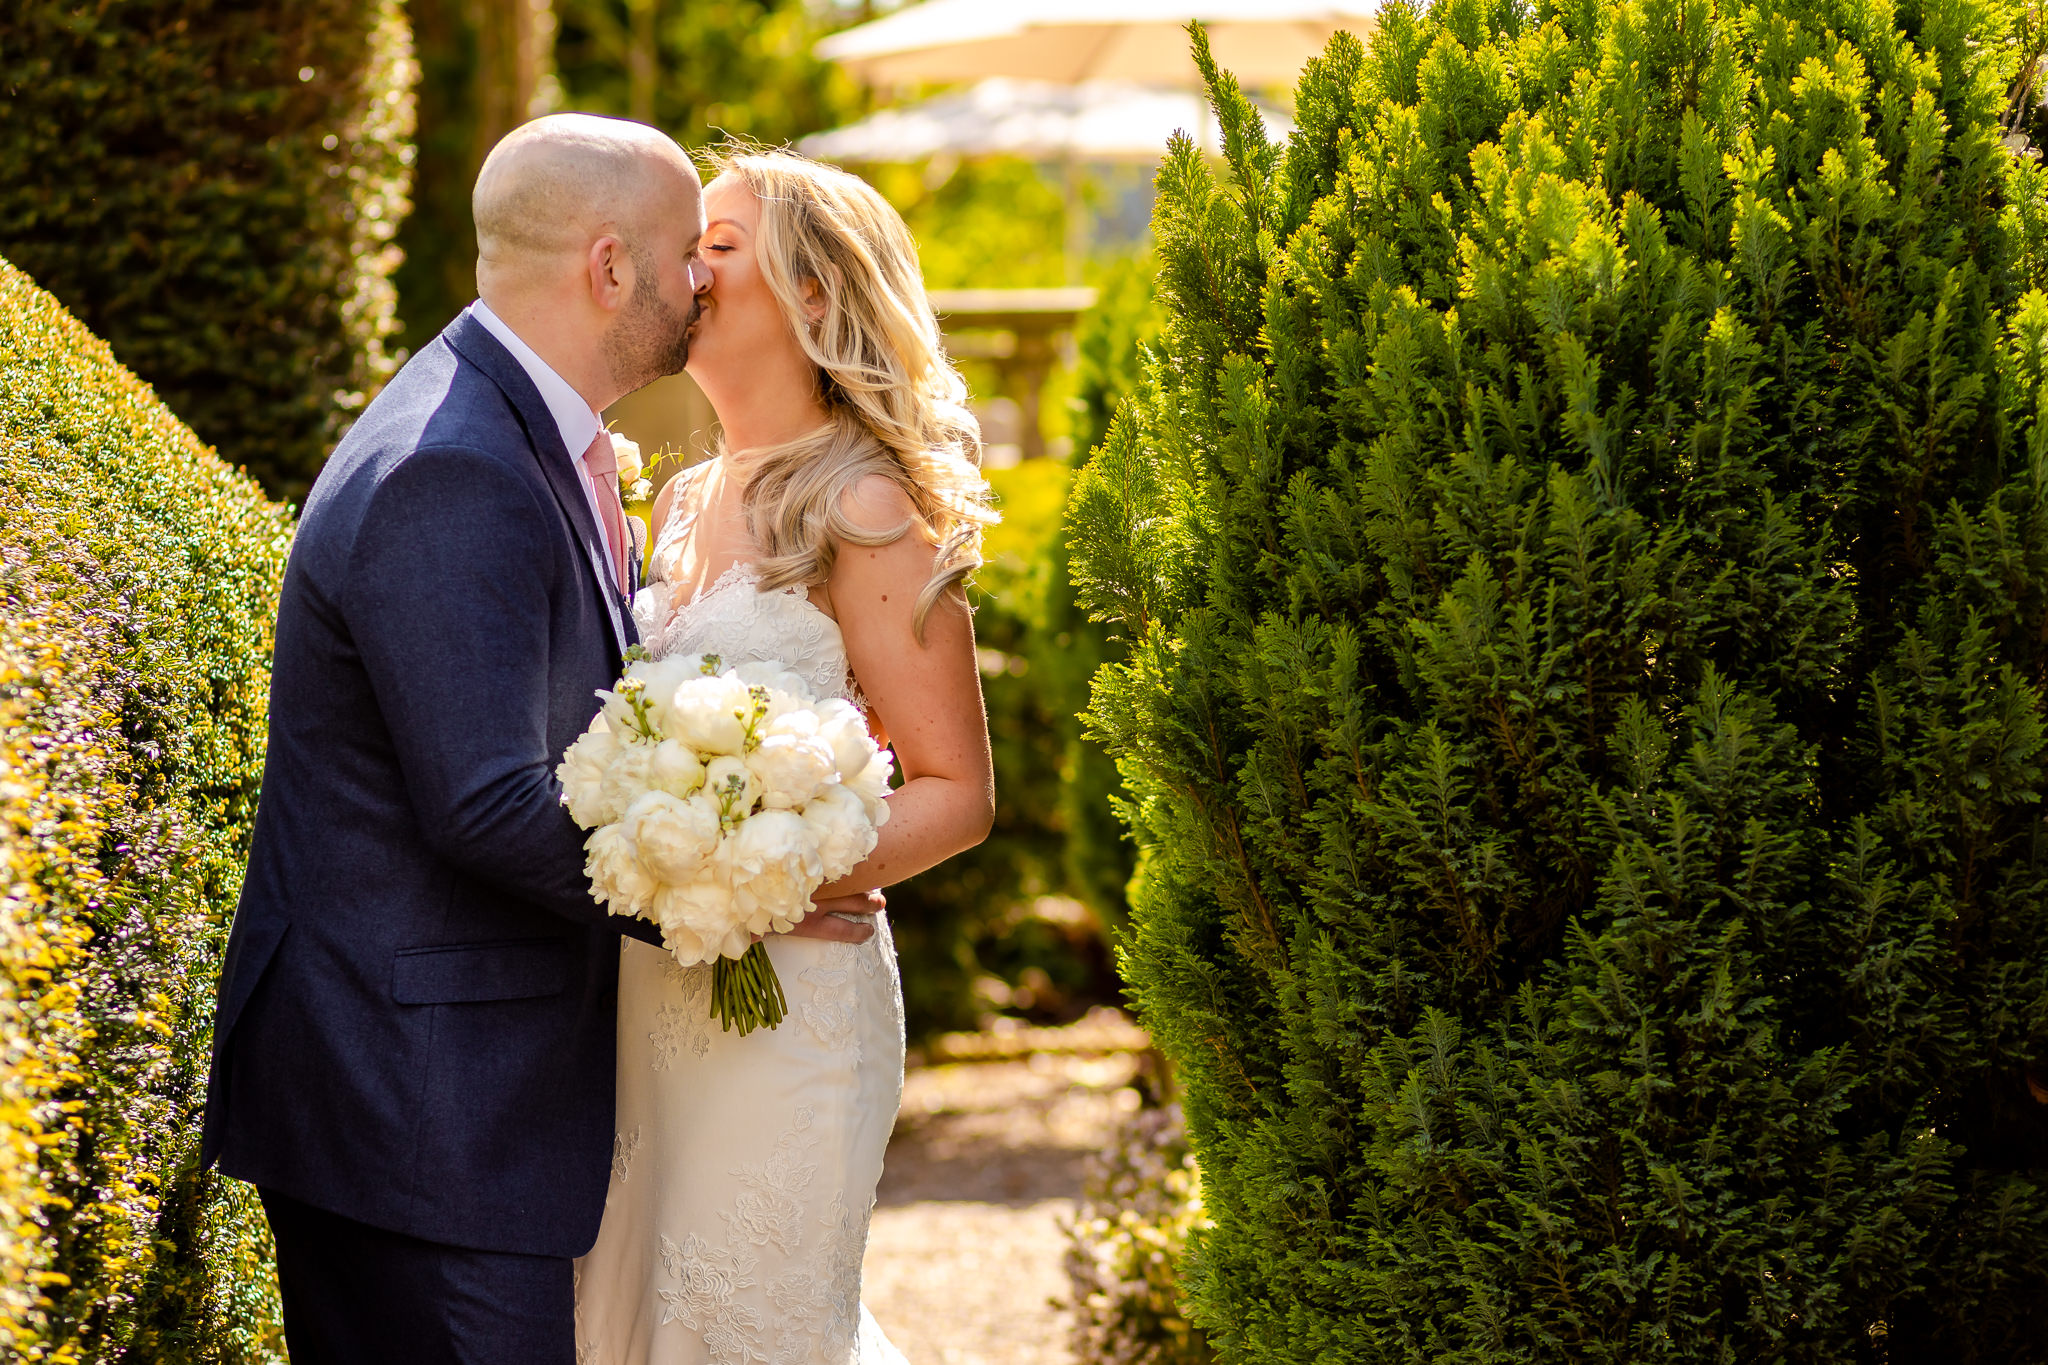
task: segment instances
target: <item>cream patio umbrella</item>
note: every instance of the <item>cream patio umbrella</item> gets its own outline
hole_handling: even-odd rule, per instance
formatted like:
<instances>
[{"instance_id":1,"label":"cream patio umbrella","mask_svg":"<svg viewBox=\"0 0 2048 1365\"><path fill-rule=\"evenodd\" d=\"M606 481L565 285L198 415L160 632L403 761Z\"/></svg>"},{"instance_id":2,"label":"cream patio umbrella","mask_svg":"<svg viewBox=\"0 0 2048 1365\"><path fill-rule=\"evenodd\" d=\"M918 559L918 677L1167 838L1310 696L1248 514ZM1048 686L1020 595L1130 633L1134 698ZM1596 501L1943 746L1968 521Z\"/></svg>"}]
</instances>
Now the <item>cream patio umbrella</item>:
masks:
<instances>
[{"instance_id":1,"label":"cream patio umbrella","mask_svg":"<svg viewBox=\"0 0 2048 1365\"><path fill-rule=\"evenodd\" d=\"M925 0L882 18L828 37L814 50L872 85L950 83L1004 77L1074 84L1097 79L1186 88L1199 86L1184 28L1193 19L1206 24L1216 61L1251 89L1291 86L1308 58L1319 53L1339 28L1364 34L1372 28L1380 0Z\"/></svg>"},{"instance_id":2,"label":"cream patio umbrella","mask_svg":"<svg viewBox=\"0 0 2048 1365\"><path fill-rule=\"evenodd\" d=\"M1220 134L1207 101L1193 91L1135 86L1118 82L1088 82L1071 85L997 78L914 104L885 109L855 123L804 138L796 145L807 156L840 163L914 161L936 156L1012 156L1046 162L1155 162L1164 156L1169 138L1177 130L1186 130L1207 153L1220 151ZM1280 110L1259 106L1270 136L1285 138L1292 122Z\"/></svg>"}]
</instances>

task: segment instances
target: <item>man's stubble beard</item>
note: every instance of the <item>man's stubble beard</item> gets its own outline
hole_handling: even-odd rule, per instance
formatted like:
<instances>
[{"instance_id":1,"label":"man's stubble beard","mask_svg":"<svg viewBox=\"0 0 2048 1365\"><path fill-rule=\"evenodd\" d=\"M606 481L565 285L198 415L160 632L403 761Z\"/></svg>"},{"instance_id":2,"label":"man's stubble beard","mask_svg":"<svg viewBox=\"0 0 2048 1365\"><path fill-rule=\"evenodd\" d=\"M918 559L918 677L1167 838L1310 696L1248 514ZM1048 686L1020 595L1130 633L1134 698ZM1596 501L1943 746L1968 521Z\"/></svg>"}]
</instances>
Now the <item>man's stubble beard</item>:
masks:
<instances>
[{"instance_id":1,"label":"man's stubble beard","mask_svg":"<svg viewBox=\"0 0 2048 1365\"><path fill-rule=\"evenodd\" d=\"M687 363L690 348L689 329L696 323L701 309L694 294L687 315L665 302L657 291L654 261L635 258L635 289L626 309L605 335L603 344L608 370L614 382L630 393L657 379L682 372Z\"/></svg>"}]
</instances>

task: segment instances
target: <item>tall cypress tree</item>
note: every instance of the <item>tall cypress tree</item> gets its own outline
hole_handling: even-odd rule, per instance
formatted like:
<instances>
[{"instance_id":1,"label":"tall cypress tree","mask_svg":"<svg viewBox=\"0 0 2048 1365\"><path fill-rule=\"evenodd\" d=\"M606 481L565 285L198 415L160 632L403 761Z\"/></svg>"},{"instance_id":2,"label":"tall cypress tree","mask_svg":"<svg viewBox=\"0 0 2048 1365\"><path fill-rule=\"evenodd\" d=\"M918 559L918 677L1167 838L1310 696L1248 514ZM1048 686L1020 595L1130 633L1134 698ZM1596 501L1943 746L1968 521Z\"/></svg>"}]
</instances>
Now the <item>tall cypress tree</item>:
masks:
<instances>
[{"instance_id":1,"label":"tall cypress tree","mask_svg":"<svg viewBox=\"0 0 2048 1365\"><path fill-rule=\"evenodd\" d=\"M1228 151L1220 179L1184 141L1163 170L1157 220L1167 330L1149 376L1075 487L1076 575L1086 601L1133 643L1097 680L1090 720L1133 778L1142 861L1124 963L1142 1014L1179 1065L1213 1224L1188 1268L1195 1315L1227 1361L2019 1361L2048 1359L2048 853L2042 797L2048 613L2048 213L2039 169L2001 144L2030 31L2010 0L1443 0L1425 13L1390 4L1368 48L1341 36L1303 76L1291 142L1273 145L1231 80L1208 69Z\"/></svg>"}]
</instances>

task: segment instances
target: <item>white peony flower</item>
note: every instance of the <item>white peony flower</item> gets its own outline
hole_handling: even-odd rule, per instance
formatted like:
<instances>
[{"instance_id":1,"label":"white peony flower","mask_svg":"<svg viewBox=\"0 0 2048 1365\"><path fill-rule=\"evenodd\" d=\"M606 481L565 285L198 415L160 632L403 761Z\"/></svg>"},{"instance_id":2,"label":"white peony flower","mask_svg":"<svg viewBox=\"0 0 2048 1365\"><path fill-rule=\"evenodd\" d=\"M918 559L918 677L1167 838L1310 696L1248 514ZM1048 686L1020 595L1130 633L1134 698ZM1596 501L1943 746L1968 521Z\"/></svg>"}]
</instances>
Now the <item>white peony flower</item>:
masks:
<instances>
[{"instance_id":1,"label":"white peony flower","mask_svg":"<svg viewBox=\"0 0 2048 1365\"><path fill-rule=\"evenodd\" d=\"M762 735L784 735L806 737L818 737L820 733L820 721L815 707L808 703L774 712L762 727Z\"/></svg>"},{"instance_id":2,"label":"white peony flower","mask_svg":"<svg viewBox=\"0 0 2048 1365\"><path fill-rule=\"evenodd\" d=\"M692 653L670 656L664 661L677 669L685 679L717 676L722 670L718 665L718 656L714 654Z\"/></svg>"},{"instance_id":3,"label":"white peony flower","mask_svg":"<svg viewBox=\"0 0 2048 1365\"><path fill-rule=\"evenodd\" d=\"M659 660L639 660L627 666L626 676L640 681L644 686L643 697L649 718L663 738L676 739L675 700L678 690L683 684L701 679L702 674L694 656L680 656Z\"/></svg>"},{"instance_id":4,"label":"white peony flower","mask_svg":"<svg viewBox=\"0 0 2048 1365\"><path fill-rule=\"evenodd\" d=\"M586 841L586 875L591 881L593 898L607 905L610 913L618 915L645 915L657 890L655 879L639 858L634 842L622 825L610 822L595 830Z\"/></svg>"},{"instance_id":5,"label":"white peony flower","mask_svg":"<svg viewBox=\"0 0 2048 1365\"><path fill-rule=\"evenodd\" d=\"M556 770L555 776L563 789L562 799L573 819L581 828L590 829L616 820L622 809L612 805L607 798L604 780L620 746L601 715L594 719L591 727L570 746Z\"/></svg>"},{"instance_id":6,"label":"white peony flower","mask_svg":"<svg viewBox=\"0 0 2048 1365\"><path fill-rule=\"evenodd\" d=\"M865 803L850 789L838 783L827 786L802 808L802 817L819 851L823 882L831 882L846 875L872 852L878 841L876 827L867 814Z\"/></svg>"},{"instance_id":7,"label":"white peony flower","mask_svg":"<svg viewBox=\"0 0 2048 1365\"><path fill-rule=\"evenodd\" d=\"M886 823L888 816L886 799L890 789L889 780L894 768L892 755L886 750L878 750L858 774L844 781L844 785L861 798L874 825L879 827Z\"/></svg>"},{"instance_id":8,"label":"white peony flower","mask_svg":"<svg viewBox=\"0 0 2048 1365\"><path fill-rule=\"evenodd\" d=\"M744 759L733 755L721 755L711 759L705 766L704 794L711 799L729 825L752 813L761 795L761 784Z\"/></svg>"},{"instance_id":9,"label":"white peony flower","mask_svg":"<svg viewBox=\"0 0 2048 1365\"><path fill-rule=\"evenodd\" d=\"M648 765L648 783L651 789L665 792L678 798L688 797L702 786L705 768L692 751L672 738L654 746Z\"/></svg>"},{"instance_id":10,"label":"white peony flower","mask_svg":"<svg viewBox=\"0 0 2048 1365\"><path fill-rule=\"evenodd\" d=\"M601 808L621 814L649 789L649 769L655 746L642 742L618 742L600 781L599 796Z\"/></svg>"},{"instance_id":11,"label":"white peony flower","mask_svg":"<svg viewBox=\"0 0 2048 1365\"><path fill-rule=\"evenodd\" d=\"M716 806L702 795L683 800L662 791L649 791L631 804L621 822L646 868L664 883L677 884L694 878L718 846L721 830Z\"/></svg>"},{"instance_id":12,"label":"white peony flower","mask_svg":"<svg viewBox=\"0 0 2048 1365\"><path fill-rule=\"evenodd\" d=\"M744 751L747 728L744 719L752 714L754 702L746 684L730 674L713 677L696 676L677 688L670 702L672 709L665 721L673 727L668 734L702 755L738 755Z\"/></svg>"},{"instance_id":13,"label":"white peony flower","mask_svg":"<svg viewBox=\"0 0 2048 1365\"><path fill-rule=\"evenodd\" d=\"M788 809L800 807L836 778L832 749L819 738L800 734L769 733L746 759L746 765L760 784L763 804L770 809Z\"/></svg>"},{"instance_id":14,"label":"white peony flower","mask_svg":"<svg viewBox=\"0 0 2048 1365\"><path fill-rule=\"evenodd\" d=\"M813 715L811 704L802 692L792 692L779 687L766 688L767 700L757 732L764 735L776 724L797 716Z\"/></svg>"},{"instance_id":15,"label":"white peony flower","mask_svg":"<svg viewBox=\"0 0 2048 1365\"><path fill-rule=\"evenodd\" d=\"M784 810L766 810L749 817L731 834L725 855L732 874L732 905L751 933L782 932L805 917L811 908L811 895L823 882L823 866L812 832L800 815Z\"/></svg>"},{"instance_id":16,"label":"white peony flower","mask_svg":"<svg viewBox=\"0 0 2048 1365\"><path fill-rule=\"evenodd\" d=\"M784 707L799 705L808 706L811 702L810 691L802 678L777 661L749 661L736 664L731 672L742 682L750 686L760 686L785 694Z\"/></svg>"},{"instance_id":17,"label":"white peony flower","mask_svg":"<svg viewBox=\"0 0 2048 1365\"><path fill-rule=\"evenodd\" d=\"M863 771L878 749L858 707L842 698L831 698L815 706L819 735L832 749L837 770L843 780L850 781Z\"/></svg>"},{"instance_id":18,"label":"white peony flower","mask_svg":"<svg viewBox=\"0 0 2048 1365\"><path fill-rule=\"evenodd\" d=\"M695 965L723 956L739 958L751 944L751 933L737 915L728 872L721 857L708 866L695 879L662 888L654 897L653 912L663 931L664 943L682 965Z\"/></svg>"}]
</instances>

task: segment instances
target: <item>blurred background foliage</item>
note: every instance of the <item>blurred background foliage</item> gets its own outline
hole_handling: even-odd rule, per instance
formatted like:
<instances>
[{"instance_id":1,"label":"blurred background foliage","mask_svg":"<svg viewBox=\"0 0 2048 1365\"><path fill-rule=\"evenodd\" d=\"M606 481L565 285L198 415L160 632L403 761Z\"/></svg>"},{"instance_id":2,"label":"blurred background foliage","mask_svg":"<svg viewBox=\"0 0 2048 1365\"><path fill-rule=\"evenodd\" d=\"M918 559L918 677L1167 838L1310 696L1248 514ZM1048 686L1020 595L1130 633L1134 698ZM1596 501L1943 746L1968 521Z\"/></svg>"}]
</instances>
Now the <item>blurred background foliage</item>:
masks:
<instances>
[{"instance_id":1,"label":"blurred background foliage","mask_svg":"<svg viewBox=\"0 0 2048 1365\"><path fill-rule=\"evenodd\" d=\"M83 7L71 0L9 0L0 10L0 252L60 299L228 460L253 472L274 496L300 499L347 424L396 368L392 237L408 209L415 72L402 0L302 0L289 4L228 3L224 0L132 0Z\"/></svg>"},{"instance_id":2,"label":"blurred background foliage","mask_svg":"<svg viewBox=\"0 0 2048 1365\"><path fill-rule=\"evenodd\" d=\"M1077 606L1068 571L1066 500L1074 469L1101 440L1111 413L1137 380L1146 343L1160 332L1152 285L1157 266L1149 253L1108 256L1089 265L1099 301L1082 319L1075 338L1076 365L1055 377L1046 411L1067 426L1068 459L1034 459L987 473L1004 518L988 535L972 595L997 776L996 827L986 843L889 892L912 1036L985 1025L993 1015L1063 1023L1097 1004L1121 999L1110 944L1127 917L1125 890L1134 866L1134 849L1115 811L1123 786L1113 761L1083 735L1079 718L1098 667L1122 654L1116 637Z\"/></svg>"}]
</instances>

